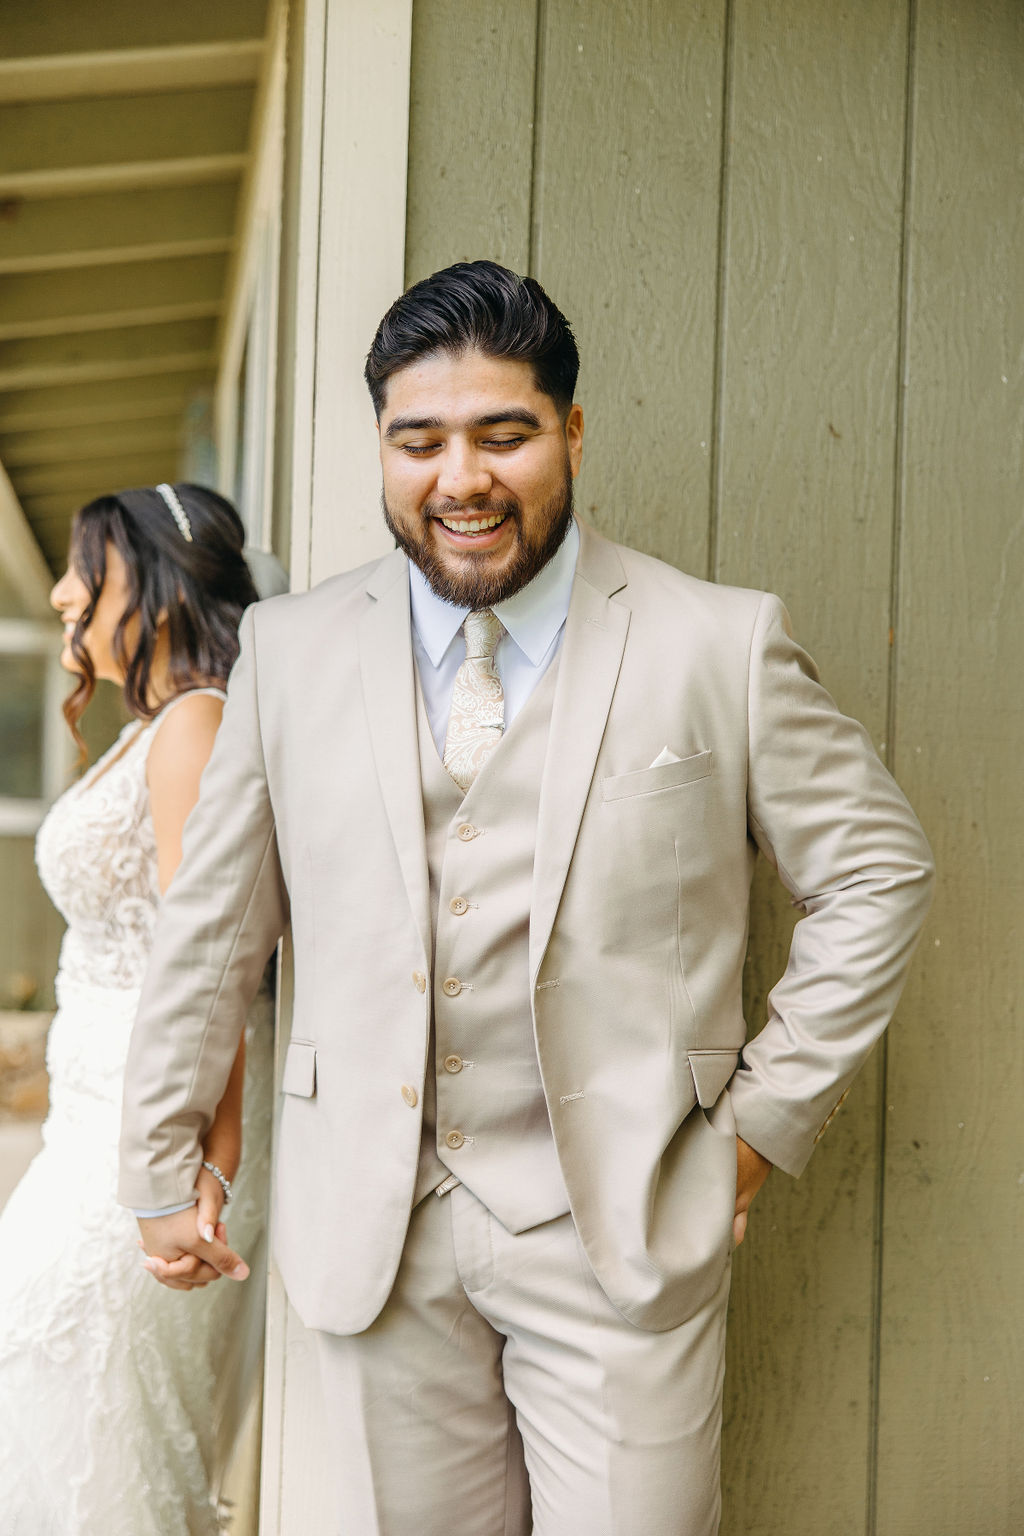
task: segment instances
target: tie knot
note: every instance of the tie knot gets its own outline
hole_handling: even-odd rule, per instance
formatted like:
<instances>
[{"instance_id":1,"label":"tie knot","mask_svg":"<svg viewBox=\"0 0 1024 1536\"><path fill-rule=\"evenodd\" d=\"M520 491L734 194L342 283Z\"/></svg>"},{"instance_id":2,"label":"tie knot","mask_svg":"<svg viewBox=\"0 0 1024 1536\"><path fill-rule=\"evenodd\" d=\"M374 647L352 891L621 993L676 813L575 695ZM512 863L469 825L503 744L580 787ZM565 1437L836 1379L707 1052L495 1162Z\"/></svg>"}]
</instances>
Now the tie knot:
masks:
<instances>
[{"instance_id":1,"label":"tie knot","mask_svg":"<svg viewBox=\"0 0 1024 1536\"><path fill-rule=\"evenodd\" d=\"M473 611L467 615L463 626L466 644L466 655L468 660L493 660L496 647L501 636L504 632L503 626L491 609Z\"/></svg>"}]
</instances>

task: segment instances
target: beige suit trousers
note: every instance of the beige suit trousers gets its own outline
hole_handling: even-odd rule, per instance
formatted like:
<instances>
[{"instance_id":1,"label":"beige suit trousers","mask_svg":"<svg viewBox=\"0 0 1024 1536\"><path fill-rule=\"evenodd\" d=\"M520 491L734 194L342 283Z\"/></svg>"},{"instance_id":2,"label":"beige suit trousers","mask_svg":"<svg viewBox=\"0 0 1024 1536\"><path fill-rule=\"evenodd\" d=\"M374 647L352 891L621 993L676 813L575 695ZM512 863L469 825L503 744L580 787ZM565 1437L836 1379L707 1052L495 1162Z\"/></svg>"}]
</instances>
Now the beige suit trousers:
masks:
<instances>
[{"instance_id":1,"label":"beige suit trousers","mask_svg":"<svg viewBox=\"0 0 1024 1536\"><path fill-rule=\"evenodd\" d=\"M315 1334L334 1480L334 1520L320 1536L594 1536L714 1536L720 1519L719 1451L726 1315L731 1265L727 1263L716 1293L683 1325L660 1333L636 1329L616 1312L595 1280L569 1214L513 1236L462 1186L442 1198L430 1195L415 1208L394 1291L373 1325L357 1335Z\"/></svg>"}]
</instances>

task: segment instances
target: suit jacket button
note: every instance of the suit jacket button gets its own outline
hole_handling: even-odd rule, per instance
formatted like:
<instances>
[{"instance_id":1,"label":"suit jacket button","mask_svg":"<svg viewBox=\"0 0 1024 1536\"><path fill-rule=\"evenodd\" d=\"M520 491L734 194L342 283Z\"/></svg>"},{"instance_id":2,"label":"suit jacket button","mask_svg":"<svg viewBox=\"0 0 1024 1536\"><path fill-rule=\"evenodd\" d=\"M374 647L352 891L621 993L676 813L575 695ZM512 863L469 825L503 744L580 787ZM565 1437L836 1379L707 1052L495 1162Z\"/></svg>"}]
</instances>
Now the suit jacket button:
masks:
<instances>
[{"instance_id":1,"label":"suit jacket button","mask_svg":"<svg viewBox=\"0 0 1024 1536\"><path fill-rule=\"evenodd\" d=\"M418 1102L418 1094L416 1088L408 1084L403 1084L401 1088L401 1095L405 1103L411 1108L415 1108Z\"/></svg>"},{"instance_id":2,"label":"suit jacket button","mask_svg":"<svg viewBox=\"0 0 1024 1536\"><path fill-rule=\"evenodd\" d=\"M448 977L443 983L442 989L445 994L450 997L455 997L462 991L462 983L458 978L452 977Z\"/></svg>"},{"instance_id":3,"label":"suit jacket button","mask_svg":"<svg viewBox=\"0 0 1024 1536\"><path fill-rule=\"evenodd\" d=\"M422 993L426 990L426 979L425 974L417 970L412 973L412 981L417 990Z\"/></svg>"},{"instance_id":4,"label":"suit jacket button","mask_svg":"<svg viewBox=\"0 0 1024 1536\"><path fill-rule=\"evenodd\" d=\"M459 1073L463 1068L463 1060L458 1054L450 1054L445 1057L443 1062L444 1068L448 1073L455 1074Z\"/></svg>"},{"instance_id":5,"label":"suit jacket button","mask_svg":"<svg viewBox=\"0 0 1024 1536\"><path fill-rule=\"evenodd\" d=\"M461 1132L455 1130L448 1133L445 1138L446 1145L451 1149L456 1150L463 1146L465 1138Z\"/></svg>"},{"instance_id":6,"label":"suit jacket button","mask_svg":"<svg viewBox=\"0 0 1024 1536\"><path fill-rule=\"evenodd\" d=\"M449 903L449 909L452 914L459 916L464 915L469 909L469 903L465 898L459 897L453 897Z\"/></svg>"},{"instance_id":7,"label":"suit jacket button","mask_svg":"<svg viewBox=\"0 0 1024 1536\"><path fill-rule=\"evenodd\" d=\"M478 830L471 823L461 823L457 829L457 836L463 841L467 842L475 838L478 834Z\"/></svg>"}]
</instances>

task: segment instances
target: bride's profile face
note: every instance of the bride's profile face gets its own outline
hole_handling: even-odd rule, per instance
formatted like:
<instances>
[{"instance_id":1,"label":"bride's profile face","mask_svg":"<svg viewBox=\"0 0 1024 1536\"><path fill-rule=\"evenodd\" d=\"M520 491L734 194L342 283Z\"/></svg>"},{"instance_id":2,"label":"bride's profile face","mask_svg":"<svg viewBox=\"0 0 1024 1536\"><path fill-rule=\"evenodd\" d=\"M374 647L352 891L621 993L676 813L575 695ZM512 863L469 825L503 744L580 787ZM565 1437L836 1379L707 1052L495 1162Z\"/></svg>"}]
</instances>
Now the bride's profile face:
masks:
<instances>
[{"instance_id":1,"label":"bride's profile face","mask_svg":"<svg viewBox=\"0 0 1024 1536\"><path fill-rule=\"evenodd\" d=\"M124 670L115 656L113 646L115 632L128 605L130 590L126 563L112 542L106 544L106 572L91 621L81 636L81 643L90 658L97 678L120 684L124 682ZM89 589L73 565L69 564L68 570L52 589L50 596L51 605L60 613L64 628L63 646L60 658L62 666L73 673L79 670L72 651L71 642L76 626L90 604ZM131 624L126 639L130 650L132 642Z\"/></svg>"}]
</instances>

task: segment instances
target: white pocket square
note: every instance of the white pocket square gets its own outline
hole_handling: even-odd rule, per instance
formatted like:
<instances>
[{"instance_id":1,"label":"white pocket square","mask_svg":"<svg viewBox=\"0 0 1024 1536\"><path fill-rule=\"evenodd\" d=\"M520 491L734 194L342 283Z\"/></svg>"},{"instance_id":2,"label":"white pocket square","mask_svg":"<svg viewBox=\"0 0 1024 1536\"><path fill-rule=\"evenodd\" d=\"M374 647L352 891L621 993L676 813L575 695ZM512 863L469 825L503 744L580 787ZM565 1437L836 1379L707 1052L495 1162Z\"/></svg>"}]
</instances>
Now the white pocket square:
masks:
<instances>
[{"instance_id":1,"label":"white pocket square","mask_svg":"<svg viewBox=\"0 0 1024 1536\"><path fill-rule=\"evenodd\" d=\"M673 753L666 745L653 761L650 766L652 768L681 761L678 755Z\"/></svg>"}]
</instances>

